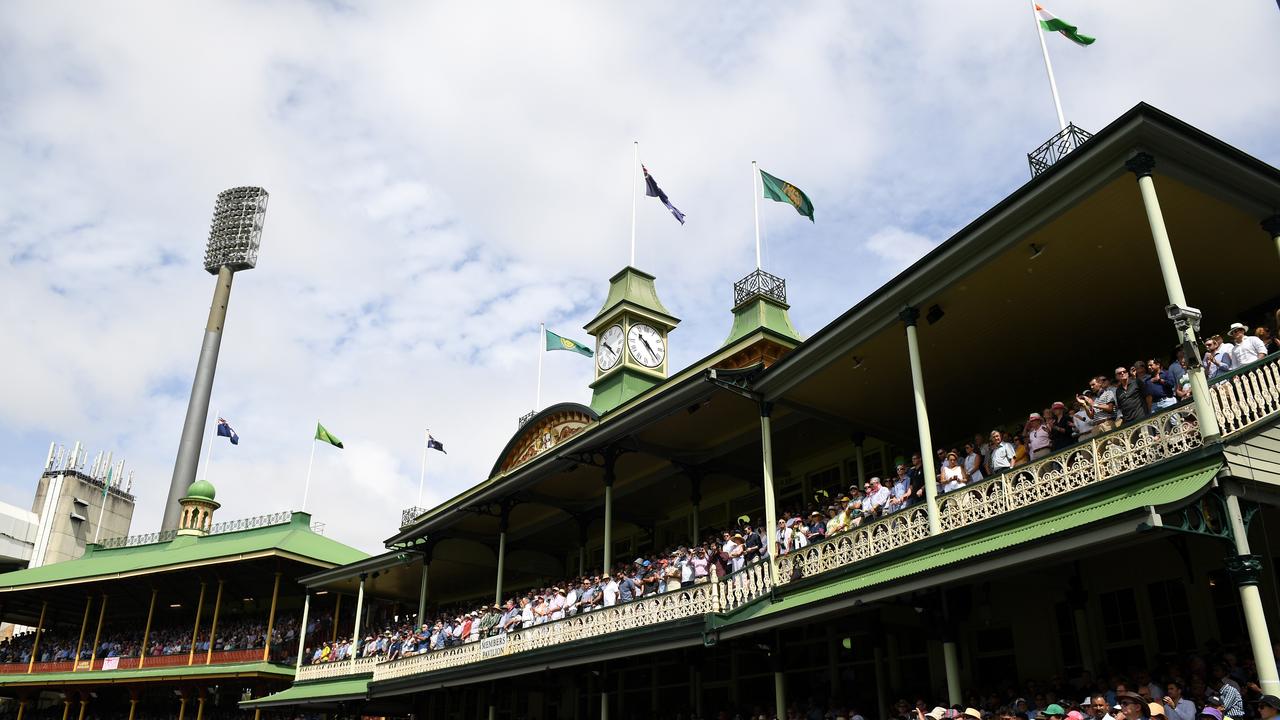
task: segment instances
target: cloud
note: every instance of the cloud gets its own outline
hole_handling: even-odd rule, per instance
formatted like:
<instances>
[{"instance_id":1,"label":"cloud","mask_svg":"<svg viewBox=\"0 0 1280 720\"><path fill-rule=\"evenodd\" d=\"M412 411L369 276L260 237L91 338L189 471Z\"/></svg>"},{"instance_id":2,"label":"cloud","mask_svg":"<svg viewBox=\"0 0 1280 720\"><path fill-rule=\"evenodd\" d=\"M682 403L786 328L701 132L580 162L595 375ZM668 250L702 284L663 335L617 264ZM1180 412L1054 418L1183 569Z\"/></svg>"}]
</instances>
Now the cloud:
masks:
<instances>
[{"instance_id":1,"label":"cloud","mask_svg":"<svg viewBox=\"0 0 1280 720\"><path fill-rule=\"evenodd\" d=\"M628 261L632 140L689 222L680 227L653 198L638 198L637 265L657 275L662 300L684 321L671 337L672 366L681 367L720 345L729 329L732 284L754 265L750 160L802 187L816 204L816 224L773 202L759 207L767 269L787 278L795 325L811 333L1028 179L1024 154L1056 129L1029 10L998 4L968 5L962 14L929 13L914 5L613 5L567 2L486 5L399 3L347 6L283 0L267 3L113 3L109 9L48 2L6 3L0 37L0 294L6 384L0 395L0 488L11 503L26 505L49 440L113 449L137 471L135 532L158 526L212 287L200 263L214 196L225 187L259 183L272 193L259 267L235 280L213 402L244 437L240 447L216 446L211 474L228 519L300 506L313 423L320 417L350 449L318 448L308 507L332 536L375 551L416 497L423 429L427 427L451 449L427 466L428 504L481 481L534 398L538 322L576 339L603 299L607 279ZM1092 130L1145 99L1272 163L1280 154L1280 140L1263 120L1280 112L1280 99L1255 90L1280 69L1280 51L1267 33L1273 10L1240 2L1205 12L1199 3L1175 2L1154 17L1133 5L1081 5L1067 16L1100 41L1082 52L1064 42L1050 45L1069 118ZM543 400L589 400L590 362L566 352L545 356ZM1189 25L1201 29L1194 44L1127 42L1125 38L1173 35Z\"/></svg>"}]
</instances>

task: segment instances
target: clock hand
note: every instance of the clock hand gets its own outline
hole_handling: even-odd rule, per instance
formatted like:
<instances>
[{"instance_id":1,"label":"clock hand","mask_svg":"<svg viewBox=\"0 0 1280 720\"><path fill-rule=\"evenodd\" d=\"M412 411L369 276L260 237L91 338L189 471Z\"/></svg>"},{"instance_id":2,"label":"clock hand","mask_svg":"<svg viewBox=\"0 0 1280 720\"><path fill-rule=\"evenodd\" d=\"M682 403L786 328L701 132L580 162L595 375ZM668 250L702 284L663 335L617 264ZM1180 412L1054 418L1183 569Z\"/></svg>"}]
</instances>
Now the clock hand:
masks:
<instances>
[{"instance_id":1,"label":"clock hand","mask_svg":"<svg viewBox=\"0 0 1280 720\"><path fill-rule=\"evenodd\" d=\"M656 360L657 354L643 336L639 336L641 341L649 352L652 358Z\"/></svg>"}]
</instances>

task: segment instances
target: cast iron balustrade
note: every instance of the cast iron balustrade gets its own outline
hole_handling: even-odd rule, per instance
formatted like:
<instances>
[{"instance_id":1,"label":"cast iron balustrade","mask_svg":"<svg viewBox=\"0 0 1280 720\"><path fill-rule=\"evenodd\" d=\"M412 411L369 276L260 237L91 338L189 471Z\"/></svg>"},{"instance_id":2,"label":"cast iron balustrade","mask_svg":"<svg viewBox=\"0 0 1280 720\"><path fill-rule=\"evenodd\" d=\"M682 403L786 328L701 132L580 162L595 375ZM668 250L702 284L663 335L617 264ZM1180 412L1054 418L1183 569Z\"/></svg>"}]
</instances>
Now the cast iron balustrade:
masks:
<instances>
[{"instance_id":1,"label":"cast iron balustrade","mask_svg":"<svg viewBox=\"0 0 1280 720\"><path fill-rule=\"evenodd\" d=\"M292 511L284 511L270 514L216 523L212 525L208 534L213 535L291 523ZM177 536L177 529L106 539L97 544L106 549L111 549L160 543L172 540Z\"/></svg>"},{"instance_id":2,"label":"cast iron balustrade","mask_svg":"<svg viewBox=\"0 0 1280 720\"><path fill-rule=\"evenodd\" d=\"M779 303L786 304L786 291L785 280L760 269L756 270L734 284L734 307L739 306L756 296L760 296L774 300Z\"/></svg>"},{"instance_id":3,"label":"cast iron balustrade","mask_svg":"<svg viewBox=\"0 0 1280 720\"><path fill-rule=\"evenodd\" d=\"M526 424L536 415L537 411L535 410L525 414L521 416L518 420L518 428L522 427Z\"/></svg>"},{"instance_id":4,"label":"cast iron balustrade","mask_svg":"<svg viewBox=\"0 0 1280 720\"><path fill-rule=\"evenodd\" d=\"M163 667L188 666L189 658L193 666L261 662L264 649L260 648L214 651L206 664L206 651L197 650L191 659L187 651L168 655L147 655L143 669ZM88 659L77 661L36 662L31 665L31 673L61 673L72 672L74 668L80 672L104 670L103 665L108 658L98 657L92 661L92 668ZM0 675L15 674L26 674L28 670L28 662L0 663ZM115 670L127 670L138 669L140 659L136 656L115 658L116 663Z\"/></svg>"},{"instance_id":5,"label":"cast iron balustrade","mask_svg":"<svg viewBox=\"0 0 1280 720\"><path fill-rule=\"evenodd\" d=\"M1047 170L1054 164L1092 138L1092 134L1074 125L1069 123L1066 128L1056 134L1027 156L1033 178Z\"/></svg>"},{"instance_id":6,"label":"cast iron balustrade","mask_svg":"<svg viewBox=\"0 0 1280 720\"><path fill-rule=\"evenodd\" d=\"M937 497L942 533L993 519L1197 450L1203 445L1194 405L1186 402L1139 421ZM493 637L377 664L373 672L373 681L407 677L707 613L730 613L768 597L775 588L765 563L755 563L736 573L672 591ZM926 507L920 503L899 512L864 523L853 529L778 557L778 588L800 579L839 569L930 537ZM1244 367L1216 380L1209 390L1222 437L1229 438L1266 421L1272 421L1280 411L1280 360L1280 356Z\"/></svg>"},{"instance_id":7,"label":"cast iron balustrade","mask_svg":"<svg viewBox=\"0 0 1280 720\"><path fill-rule=\"evenodd\" d=\"M414 506L402 510L400 527L404 528L412 525L415 520L427 512L428 508Z\"/></svg>"},{"instance_id":8,"label":"cast iron balustrade","mask_svg":"<svg viewBox=\"0 0 1280 720\"><path fill-rule=\"evenodd\" d=\"M358 658L352 663L351 659L303 666L296 673L295 681L305 681L325 679L371 673L380 659L377 655L368 657Z\"/></svg>"},{"instance_id":9,"label":"cast iron balustrade","mask_svg":"<svg viewBox=\"0 0 1280 720\"><path fill-rule=\"evenodd\" d=\"M166 542L176 538L176 529L107 539L99 543L101 547L109 549L128 547Z\"/></svg>"}]
</instances>

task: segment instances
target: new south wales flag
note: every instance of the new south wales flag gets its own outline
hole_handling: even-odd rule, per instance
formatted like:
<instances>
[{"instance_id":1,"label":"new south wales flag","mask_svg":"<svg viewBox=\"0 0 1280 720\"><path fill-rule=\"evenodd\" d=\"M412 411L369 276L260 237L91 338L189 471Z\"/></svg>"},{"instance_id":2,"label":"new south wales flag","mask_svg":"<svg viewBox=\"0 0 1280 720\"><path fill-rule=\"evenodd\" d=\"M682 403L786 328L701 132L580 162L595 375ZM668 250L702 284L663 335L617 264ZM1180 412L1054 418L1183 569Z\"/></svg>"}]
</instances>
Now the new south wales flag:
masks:
<instances>
[{"instance_id":1,"label":"new south wales flag","mask_svg":"<svg viewBox=\"0 0 1280 720\"><path fill-rule=\"evenodd\" d=\"M558 350L565 350L574 352L589 357L593 357L594 353L591 349L584 345L571 339L563 337L549 330L545 330L545 348L547 351Z\"/></svg>"}]
</instances>

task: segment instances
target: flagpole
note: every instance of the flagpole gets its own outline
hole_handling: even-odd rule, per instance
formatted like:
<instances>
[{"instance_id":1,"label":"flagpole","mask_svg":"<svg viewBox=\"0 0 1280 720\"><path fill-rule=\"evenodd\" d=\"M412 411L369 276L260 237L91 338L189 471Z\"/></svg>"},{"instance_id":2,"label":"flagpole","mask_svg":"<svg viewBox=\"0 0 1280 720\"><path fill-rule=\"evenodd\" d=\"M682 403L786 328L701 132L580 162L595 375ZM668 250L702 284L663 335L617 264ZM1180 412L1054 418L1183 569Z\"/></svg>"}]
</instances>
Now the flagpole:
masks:
<instances>
[{"instance_id":1,"label":"flagpole","mask_svg":"<svg viewBox=\"0 0 1280 720\"><path fill-rule=\"evenodd\" d=\"M209 467L211 463L213 445L216 438L216 432L220 411L215 411L214 415L215 421L214 427L209 439L205 465L204 480L208 481Z\"/></svg>"},{"instance_id":2,"label":"flagpole","mask_svg":"<svg viewBox=\"0 0 1280 720\"><path fill-rule=\"evenodd\" d=\"M1067 126L1060 99L1045 39L1045 31L1041 28L1035 0L1031 0L1031 5L1033 13L1033 18L1042 49L1043 56L1054 102L1056 111L1060 126L1060 130L1065 130Z\"/></svg>"},{"instance_id":3,"label":"flagpole","mask_svg":"<svg viewBox=\"0 0 1280 720\"><path fill-rule=\"evenodd\" d=\"M423 490L425 477L425 472L427 457L427 452L429 447L428 443L428 439L430 436L429 429L427 429L424 439L424 446L420 476L420 480L418 492L418 498L415 507L421 507L421 498Z\"/></svg>"},{"instance_id":4,"label":"flagpole","mask_svg":"<svg viewBox=\"0 0 1280 720\"><path fill-rule=\"evenodd\" d=\"M543 356L546 350L546 345L545 341L546 337L545 323L540 323L540 327L539 336L537 385L535 405L535 412L541 409L541 388L543 364Z\"/></svg>"},{"instance_id":5,"label":"flagpole","mask_svg":"<svg viewBox=\"0 0 1280 720\"><path fill-rule=\"evenodd\" d=\"M313 469L316 441L314 435L310 453L310 457L307 474L304 486L304 494L301 511L305 513L309 492L309 487ZM319 425L319 421L317 418L317 428Z\"/></svg>"},{"instance_id":6,"label":"flagpole","mask_svg":"<svg viewBox=\"0 0 1280 720\"><path fill-rule=\"evenodd\" d=\"M633 141L633 166L631 196L632 203L631 224L630 266L635 267L636 235L637 192L636 184L639 170L638 151L638 141Z\"/></svg>"},{"instance_id":7,"label":"flagpole","mask_svg":"<svg viewBox=\"0 0 1280 720\"><path fill-rule=\"evenodd\" d=\"M760 193L757 190L757 181L759 174L756 161L752 161L752 168L753 188L752 193L753 199L755 238L756 270L761 269L761 248L758 203Z\"/></svg>"}]
</instances>

